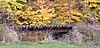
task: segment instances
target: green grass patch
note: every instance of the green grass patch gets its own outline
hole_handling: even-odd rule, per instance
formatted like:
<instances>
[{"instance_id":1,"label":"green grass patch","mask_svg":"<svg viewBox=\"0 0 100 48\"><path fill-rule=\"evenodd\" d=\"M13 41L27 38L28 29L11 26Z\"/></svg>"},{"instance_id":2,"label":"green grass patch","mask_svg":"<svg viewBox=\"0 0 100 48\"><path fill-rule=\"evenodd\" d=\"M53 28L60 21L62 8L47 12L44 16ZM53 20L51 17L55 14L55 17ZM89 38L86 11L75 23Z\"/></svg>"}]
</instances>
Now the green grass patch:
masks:
<instances>
[{"instance_id":1,"label":"green grass patch","mask_svg":"<svg viewBox=\"0 0 100 48\"><path fill-rule=\"evenodd\" d=\"M28 44L0 44L0 48L98 48L100 47L92 46L94 47L86 46L80 46L70 45L62 43L51 42L47 44L46 43L36 44L33 43L32 45L32 43Z\"/></svg>"}]
</instances>

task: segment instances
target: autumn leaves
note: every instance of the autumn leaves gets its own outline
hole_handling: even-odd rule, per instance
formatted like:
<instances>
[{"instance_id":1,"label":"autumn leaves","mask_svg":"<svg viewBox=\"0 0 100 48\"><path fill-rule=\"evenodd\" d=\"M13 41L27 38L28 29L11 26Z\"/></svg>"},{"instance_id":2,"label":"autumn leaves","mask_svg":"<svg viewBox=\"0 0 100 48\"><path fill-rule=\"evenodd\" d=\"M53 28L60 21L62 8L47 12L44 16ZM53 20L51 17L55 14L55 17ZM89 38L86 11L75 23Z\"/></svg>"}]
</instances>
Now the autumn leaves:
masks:
<instances>
[{"instance_id":1,"label":"autumn leaves","mask_svg":"<svg viewBox=\"0 0 100 48\"><path fill-rule=\"evenodd\" d=\"M22 22L19 20L16 20L16 24L21 25L28 25L32 26L39 25L40 27L40 25L55 24L67 24L69 22L68 17L68 13L69 15L68 10L68 3L66 2L59 3L55 2L51 2L47 0L47 2L41 0L41 3L40 1L31 3L31 4L28 9L28 10L18 12L18 16L19 14L18 19L19 19L20 16L23 20L24 18L24 21ZM83 10L79 10L76 8L77 9L72 9L77 6L76 5L78 6L82 4L77 5L78 3L79 2L75 3L74 2L76 1L72 1L70 12L71 12L71 17L70 15L71 19L70 22L72 23L76 22L83 21L83 19L87 19L91 17L89 16L88 16L86 12L88 11L84 8L80 8ZM99 7L94 10L96 11L100 10L99 9ZM98 19L99 15L99 13L97 16ZM98 5L92 4L93 5L97 6ZM53 5L49 5L49 3L51 4ZM89 8L91 6L90 4Z\"/></svg>"}]
</instances>

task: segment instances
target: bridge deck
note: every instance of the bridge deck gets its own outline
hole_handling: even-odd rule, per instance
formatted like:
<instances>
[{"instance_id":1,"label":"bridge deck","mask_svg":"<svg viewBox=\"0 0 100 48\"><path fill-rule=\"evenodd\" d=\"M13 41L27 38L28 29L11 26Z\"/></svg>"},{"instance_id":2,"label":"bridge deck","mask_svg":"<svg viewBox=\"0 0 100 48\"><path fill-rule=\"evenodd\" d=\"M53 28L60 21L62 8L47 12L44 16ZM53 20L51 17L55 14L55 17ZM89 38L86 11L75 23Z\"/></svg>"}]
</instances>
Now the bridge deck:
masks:
<instances>
[{"instance_id":1,"label":"bridge deck","mask_svg":"<svg viewBox=\"0 0 100 48\"><path fill-rule=\"evenodd\" d=\"M42 31L46 32L44 31L49 32L67 32L72 29L72 26L64 25L45 25L41 26L20 26L18 27L20 31L27 31L25 30L30 31L34 31L32 32L37 31Z\"/></svg>"}]
</instances>

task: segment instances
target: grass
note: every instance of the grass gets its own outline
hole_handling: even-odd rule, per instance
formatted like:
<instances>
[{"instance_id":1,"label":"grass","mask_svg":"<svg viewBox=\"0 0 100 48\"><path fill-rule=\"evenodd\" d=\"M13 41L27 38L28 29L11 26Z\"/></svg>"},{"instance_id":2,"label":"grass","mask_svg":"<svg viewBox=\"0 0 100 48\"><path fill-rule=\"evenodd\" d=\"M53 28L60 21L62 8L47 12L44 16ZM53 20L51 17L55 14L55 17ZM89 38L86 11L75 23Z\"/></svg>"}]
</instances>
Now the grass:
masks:
<instances>
[{"instance_id":1,"label":"grass","mask_svg":"<svg viewBox=\"0 0 100 48\"><path fill-rule=\"evenodd\" d=\"M93 46L95 47L85 46L81 46L69 45L66 44L66 45L63 43L51 42L47 44L46 43L36 44L32 43L28 44L23 43L25 44L0 44L0 48L100 48L100 47L97 47Z\"/></svg>"}]
</instances>

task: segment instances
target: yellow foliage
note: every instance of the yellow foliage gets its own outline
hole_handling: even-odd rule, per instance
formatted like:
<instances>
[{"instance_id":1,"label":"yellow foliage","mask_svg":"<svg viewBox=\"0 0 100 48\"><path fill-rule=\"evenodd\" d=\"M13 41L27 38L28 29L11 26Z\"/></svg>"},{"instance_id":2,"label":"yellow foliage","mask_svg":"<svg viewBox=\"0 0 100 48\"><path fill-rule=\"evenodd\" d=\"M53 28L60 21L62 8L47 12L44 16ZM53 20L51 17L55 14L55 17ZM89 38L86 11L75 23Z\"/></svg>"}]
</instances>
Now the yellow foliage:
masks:
<instances>
[{"instance_id":1,"label":"yellow foliage","mask_svg":"<svg viewBox=\"0 0 100 48\"><path fill-rule=\"evenodd\" d=\"M99 2L100 2L100 0L88 0L90 2L96 2L94 3ZM87 0L86 0L83 2L87 2Z\"/></svg>"},{"instance_id":2,"label":"yellow foliage","mask_svg":"<svg viewBox=\"0 0 100 48\"><path fill-rule=\"evenodd\" d=\"M52 17L54 17L55 16L54 11L55 11L54 8L49 9L49 7L43 8L43 6L38 6L41 8L35 11L27 11L29 10L22 12L21 11L17 13L24 19L29 19L27 20L32 22L30 24L26 21L22 22L22 24L31 25L44 25L52 23L51 22Z\"/></svg>"},{"instance_id":3,"label":"yellow foliage","mask_svg":"<svg viewBox=\"0 0 100 48\"><path fill-rule=\"evenodd\" d=\"M68 3L63 3L65 2L58 4L60 3L56 3L52 6L50 6L46 4L45 3L44 5L45 1L42 2L34 2L34 5L33 6L29 6L25 11L19 11L18 13L20 16L21 17L24 19L28 19L27 20L23 22L18 21L15 23L19 24L18 23L21 25L25 24L28 25L34 26L35 25L40 25L55 24L67 24L69 21L68 17L69 18L68 14L69 16L68 9ZM88 10L85 9L87 8L81 8L81 11L77 9L72 9L75 7L73 6L79 3L77 2L78 3L74 3L74 1L72 1L73 5L72 3L71 6L72 8L70 10L71 14L70 18L71 17L70 23L71 22L72 23L82 21L82 19L87 19L91 18L92 19L89 15L87 15L88 13L87 14ZM97 10L100 10L100 7L97 6L100 6L96 3L90 3L90 5L87 5L92 13L95 14L96 14L97 17L95 19L94 17L93 20L100 18L100 14L95 13L100 11ZM98 2L98 0L89 0L89 2ZM94 6L96 8L92 11L91 11ZM32 9L37 9L34 11L32 11ZM86 0L83 1L86 2Z\"/></svg>"},{"instance_id":4,"label":"yellow foliage","mask_svg":"<svg viewBox=\"0 0 100 48\"><path fill-rule=\"evenodd\" d=\"M18 20L16 20L16 24L21 25L23 25L23 23L22 23Z\"/></svg>"},{"instance_id":5,"label":"yellow foliage","mask_svg":"<svg viewBox=\"0 0 100 48\"><path fill-rule=\"evenodd\" d=\"M78 21L82 20L80 18L75 16L71 16L72 18L73 19L77 21Z\"/></svg>"},{"instance_id":6,"label":"yellow foliage","mask_svg":"<svg viewBox=\"0 0 100 48\"><path fill-rule=\"evenodd\" d=\"M26 21L22 22L24 25L27 25L30 24Z\"/></svg>"},{"instance_id":7,"label":"yellow foliage","mask_svg":"<svg viewBox=\"0 0 100 48\"><path fill-rule=\"evenodd\" d=\"M87 3L88 2L89 2L89 6L88 4L87 6L91 12L91 13L97 17L93 18L93 20L98 20L100 16L99 11L100 13L100 4L99 6L100 0L91 0L85 1L87 0L83 1ZM86 15L83 16L86 18L91 18ZM87 12L83 12L86 14L87 14ZM88 11L88 10L87 9L87 11Z\"/></svg>"},{"instance_id":8,"label":"yellow foliage","mask_svg":"<svg viewBox=\"0 0 100 48\"><path fill-rule=\"evenodd\" d=\"M76 11L78 10L71 10L71 14L81 16L83 16L83 14L79 12Z\"/></svg>"}]
</instances>

